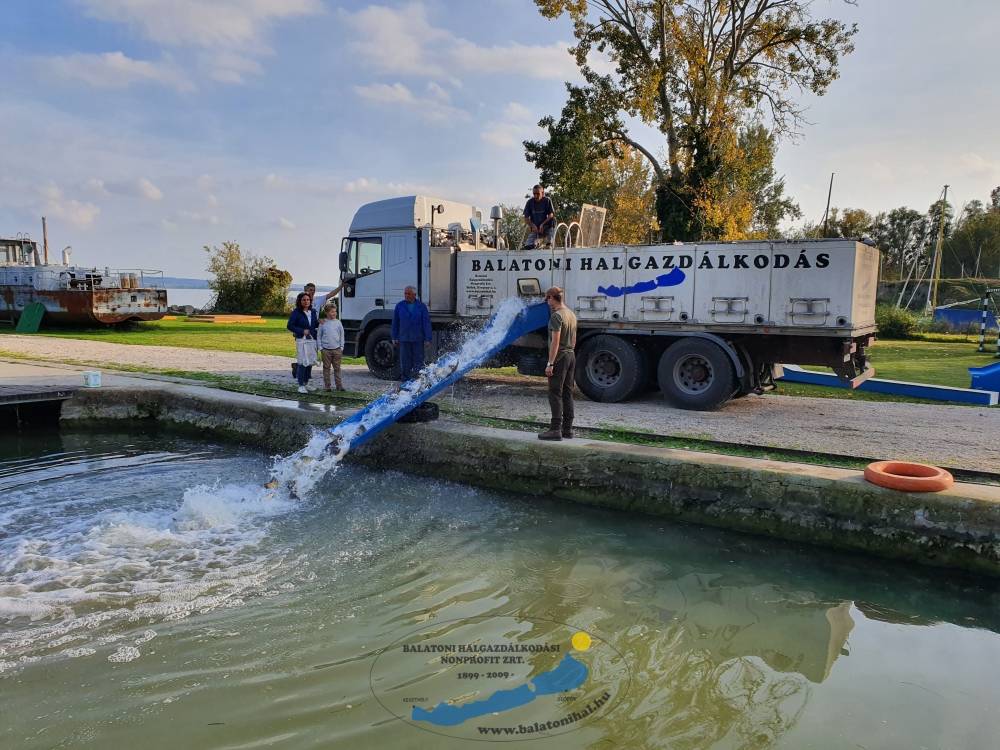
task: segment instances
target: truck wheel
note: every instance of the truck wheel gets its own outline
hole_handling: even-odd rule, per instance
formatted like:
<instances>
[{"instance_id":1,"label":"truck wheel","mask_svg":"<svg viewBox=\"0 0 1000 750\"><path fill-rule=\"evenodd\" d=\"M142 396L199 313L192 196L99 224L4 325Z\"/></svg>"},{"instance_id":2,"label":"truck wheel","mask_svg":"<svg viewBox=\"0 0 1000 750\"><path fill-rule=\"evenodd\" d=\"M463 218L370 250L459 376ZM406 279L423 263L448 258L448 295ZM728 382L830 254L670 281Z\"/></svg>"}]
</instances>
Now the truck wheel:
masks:
<instances>
[{"instance_id":1,"label":"truck wheel","mask_svg":"<svg viewBox=\"0 0 1000 750\"><path fill-rule=\"evenodd\" d=\"M439 415L439 408L438 404L428 401L419 405L403 416L398 418L396 422L403 423L418 423L434 421L438 419Z\"/></svg>"},{"instance_id":2,"label":"truck wheel","mask_svg":"<svg viewBox=\"0 0 1000 750\"><path fill-rule=\"evenodd\" d=\"M679 340L666 349L659 362L657 377L661 389L666 399L674 406L684 409L706 411L715 410L732 397L736 389L734 371L728 356L719 346L711 342L692 338Z\"/></svg>"},{"instance_id":3,"label":"truck wheel","mask_svg":"<svg viewBox=\"0 0 1000 750\"><path fill-rule=\"evenodd\" d=\"M395 380L399 378L400 372L398 353L391 339L391 327L387 325L379 325L367 337L365 345L365 357L368 368L375 377L386 380Z\"/></svg>"},{"instance_id":4,"label":"truck wheel","mask_svg":"<svg viewBox=\"0 0 1000 750\"><path fill-rule=\"evenodd\" d=\"M643 352L626 340L614 335L601 334L588 339L582 343L578 351L575 375L576 382L582 392L593 401L616 403L627 400L640 391L645 382L645 360Z\"/></svg>"}]
</instances>

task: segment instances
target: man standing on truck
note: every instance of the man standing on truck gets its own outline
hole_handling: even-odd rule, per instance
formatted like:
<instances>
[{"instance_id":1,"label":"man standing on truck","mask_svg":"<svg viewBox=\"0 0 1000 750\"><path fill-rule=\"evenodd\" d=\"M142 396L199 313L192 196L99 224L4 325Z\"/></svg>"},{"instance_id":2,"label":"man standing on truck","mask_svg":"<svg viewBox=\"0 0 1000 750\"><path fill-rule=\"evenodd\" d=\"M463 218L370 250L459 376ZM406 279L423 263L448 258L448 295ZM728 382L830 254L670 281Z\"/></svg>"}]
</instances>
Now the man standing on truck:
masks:
<instances>
[{"instance_id":1,"label":"man standing on truck","mask_svg":"<svg viewBox=\"0 0 1000 750\"><path fill-rule=\"evenodd\" d=\"M401 380L405 382L418 373L424 367L424 343L432 341L432 329L428 307L416 297L416 288L408 285L404 291L404 300L397 303L394 310L391 327L391 338L399 350L400 374Z\"/></svg>"},{"instance_id":2,"label":"man standing on truck","mask_svg":"<svg viewBox=\"0 0 1000 750\"><path fill-rule=\"evenodd\" d=\"M524 209L524 217L529 233L524 245L524 249L534 249L538 247L543 236L550 246L554 239L556 226L553 203L550 198L544 195L544 188L537 183L532 190L532 197L527 202Z\"/></svg>"},{"instance_id":3,"label":"man standing on truck","mask_svg":"<svg viewBox=\"0 0 1000 750\"><path fill-rule=\"evenodd\" d=\"M557 287L546 290L545 299L550 309L548 328L549 343L547 364L545 370L548 381L548 395L551 413L551 428L537 436L543 440L554 440L569 439L573 437L572 427L574 416L573 387L575 371L575 347L577 335L577 317L563 302L563 290Z\"/></svg>"}]
</instances>

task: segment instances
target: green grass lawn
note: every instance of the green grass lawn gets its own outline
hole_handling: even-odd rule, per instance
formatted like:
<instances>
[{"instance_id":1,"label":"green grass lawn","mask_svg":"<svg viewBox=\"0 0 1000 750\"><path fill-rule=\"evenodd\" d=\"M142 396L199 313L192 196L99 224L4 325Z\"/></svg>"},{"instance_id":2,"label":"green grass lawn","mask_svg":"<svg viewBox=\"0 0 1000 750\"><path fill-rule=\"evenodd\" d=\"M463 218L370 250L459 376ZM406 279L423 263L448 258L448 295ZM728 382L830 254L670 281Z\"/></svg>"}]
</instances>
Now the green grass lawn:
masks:
<instances>
[{"instance_id":1,"label":"green grass lawn","mask_svg":"<svg viewBox=\"0 0 1000 750\"><path fill-rule=\"evenodd\" d=\"M997 361L991 353L977 353L975 340L919 340L890 340L878 341L869 351L869 357L878 378L966 388L970 386L971 378L968 372L968 367L986 365ZM926 400L810 385L781 382L778 387L778 394L877 401L931 402ZM826 368L806 367L811 370L830 371Z\"/></svg>"},{"instance_id":2,"label":"green grass lawn","mask_svg":"<svg viewBox=\"0 0 1000 750\"><path fill-rule=\"evenodd\" d=\"M139 323L134 330L121 330L110 328L78 329L45 329L41 335L63 338L81 339L121 344L166 346L263 354L290 357L295 357L295 348L292 337L286 328L287 318L268 317L265 324L218 324L191 322L181 319ZM346 358L345 364L362 363L363 359Z\"/></svg>"},{"instance_id":3,"label":"green grass lawn","mask_svg":"<svg viewBox=\"0 0 1000 750\"><path fill-rule=\"evenodd\" d=\"M187 322L181 319L139 324L134 330L117 330L112 328L48 330L39 335L126 344L171 346L294 357L294 342L285 327L285 318L267 318L265 324L216 324ZM968 388L971 379L966 368L996 362L991 353L976 353L975 337L930 335L927 339L878 341L870 350L870 357L878 377ZM911 400L897 397L813 386L783 383L779 385L779 394L803 395L870 400ZM344 360L352 364L363 363L363 358ZM501 374L514 374L513 368L505 368ZM6 329L0 335L0 350L3 335L12 329Z\"/></svg>"},{"instance_id":4,"label":"green grass lawn","mask_svg":"<svg viewBox=\"0 0 1000 750\"><path fill-rule=\"evenodd\" d=\"M983 365L994 361L992 353L976 353L976 343L970 342L944 343L937 341L908 340L886 340L877 342L869 351L869 358L879 378L917 382L958 387L970 387L969 367Z\"/></svg>"}]
</instances>

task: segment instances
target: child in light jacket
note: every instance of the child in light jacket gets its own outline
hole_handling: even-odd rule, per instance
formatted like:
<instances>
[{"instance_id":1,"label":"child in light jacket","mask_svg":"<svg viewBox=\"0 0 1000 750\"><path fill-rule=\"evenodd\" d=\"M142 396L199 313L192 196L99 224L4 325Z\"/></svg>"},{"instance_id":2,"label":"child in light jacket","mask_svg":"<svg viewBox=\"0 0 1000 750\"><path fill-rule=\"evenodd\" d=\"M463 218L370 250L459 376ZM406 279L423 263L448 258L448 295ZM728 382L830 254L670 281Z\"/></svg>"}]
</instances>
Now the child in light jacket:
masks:
<instances>
[{"instance_id":1,"label":"child in light jacket","mask_svg":"<svg viewBox=\"0 0 1000 750\"><path fill-rule=\"evenodd\" d=\"M325 310L326 316L319 328L318 339L323 365L323 377L326 391L331 391L331 367L333 371L337 391L344 391L341 373L341 368L344 340L344 331L343 324L337 318L337 309L335 305L329 305Z\"/></svg>"}]
</instances>

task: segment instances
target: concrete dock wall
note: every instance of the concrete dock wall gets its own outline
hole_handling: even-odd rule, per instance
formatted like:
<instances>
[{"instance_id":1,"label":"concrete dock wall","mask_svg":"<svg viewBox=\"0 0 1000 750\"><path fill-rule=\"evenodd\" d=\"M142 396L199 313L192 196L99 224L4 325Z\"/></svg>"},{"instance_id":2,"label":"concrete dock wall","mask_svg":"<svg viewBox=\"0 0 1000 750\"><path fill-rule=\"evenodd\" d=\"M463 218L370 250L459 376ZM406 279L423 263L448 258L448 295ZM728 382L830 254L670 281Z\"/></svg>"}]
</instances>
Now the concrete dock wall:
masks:
<instances>
[{"instance_id":1,"label":"concrete dock wall","mask_svg":"<svg viewBox=\"0 0 1000 750\"><path fill-rule=\"evenodd\" d=\"M427 425L399 425L349 457L351 461L485 487L664 517L944 567L1000 575L1000 487L962 483L943 493L900 493L866 483L859 471L660 448L581 440L542 444L533 434L441 421ZM192 386L171 386L160 389L106 389L80 392L64 406L63 420L70 423L127 420L136 428L146 420L192 429L207 437L235 440L276 452L294 451L304 444L303 424L332 425L348 414L293 402L272 400Z\"/></svg>"}]
</instances>

